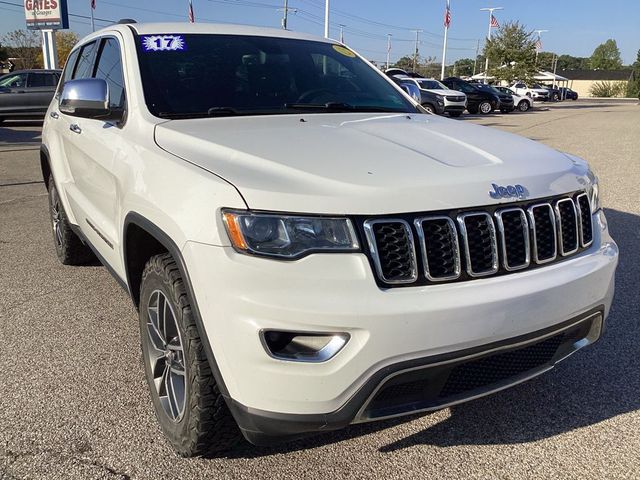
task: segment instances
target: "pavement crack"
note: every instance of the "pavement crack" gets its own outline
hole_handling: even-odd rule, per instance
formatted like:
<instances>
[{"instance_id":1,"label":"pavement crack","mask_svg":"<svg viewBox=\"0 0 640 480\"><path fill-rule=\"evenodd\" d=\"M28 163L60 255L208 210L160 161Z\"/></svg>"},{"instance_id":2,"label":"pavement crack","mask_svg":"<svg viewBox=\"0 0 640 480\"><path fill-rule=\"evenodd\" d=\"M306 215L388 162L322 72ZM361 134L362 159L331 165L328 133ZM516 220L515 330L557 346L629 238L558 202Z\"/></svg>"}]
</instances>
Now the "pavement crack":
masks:
<instances>
[{"instance_id":1,"label":"pavement crack","mask_svg":"<svg viewBox=\"0 0 640 480\"><path fill-rule=\"evenodd\" d=\"M0 202L0 205L3 205L17 202L30 198L36 198L45 196L49 195L47 193L43 193L43 194L32 195L28 195L19 197L12 199Z\"/></svg>"}]
</instances>

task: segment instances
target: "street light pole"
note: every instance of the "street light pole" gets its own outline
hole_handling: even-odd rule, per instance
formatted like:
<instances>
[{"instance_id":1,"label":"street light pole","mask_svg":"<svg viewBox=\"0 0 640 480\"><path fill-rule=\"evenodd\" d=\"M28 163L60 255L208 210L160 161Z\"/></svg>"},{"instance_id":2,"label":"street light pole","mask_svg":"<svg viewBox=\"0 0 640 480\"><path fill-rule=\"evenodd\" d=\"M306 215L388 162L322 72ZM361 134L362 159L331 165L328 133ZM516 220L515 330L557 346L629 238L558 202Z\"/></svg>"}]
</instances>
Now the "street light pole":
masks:
<instances>
[{"instance_id":1,"label":"street light pole","mask_svg":"<svg viewBox=\"0 0 640 480\"><path fill-rule=\"evenodd\" d=\"M329 23L330 1L331 0L325 0L325 14L324 37L328 39L330 34Z\"/></svg>"},{"instance_id":2,"label":"street light pole","mask_svg":"<svg viewBox=\"0 0 640 480\"><path fill-rule=\"evenodd\" d=\"M504 7L490 7L488 8L481 8L480 11L489 11L489 16L488 29L487 40L491 40L491 33L493 14L494 10L502 10ZM488 76L489 60L488 55L486 55L485 68L485 72L484 83L486 84L488 83L487 76Z\"/></svg>"},{"instance_id":3,"label":"street light pole","mask_svg":"<svg viewBox=\"0 0 640 480\"><path fill-rule=\"evenodd\" d=\"M450 2L451 1L447 0L444 23L445 29L444 36L443 49L441 71L441 80L443 80L445 76L446 53L448 33L449 25L451 17L450 10Z\"/></svg>"}]
</instances>

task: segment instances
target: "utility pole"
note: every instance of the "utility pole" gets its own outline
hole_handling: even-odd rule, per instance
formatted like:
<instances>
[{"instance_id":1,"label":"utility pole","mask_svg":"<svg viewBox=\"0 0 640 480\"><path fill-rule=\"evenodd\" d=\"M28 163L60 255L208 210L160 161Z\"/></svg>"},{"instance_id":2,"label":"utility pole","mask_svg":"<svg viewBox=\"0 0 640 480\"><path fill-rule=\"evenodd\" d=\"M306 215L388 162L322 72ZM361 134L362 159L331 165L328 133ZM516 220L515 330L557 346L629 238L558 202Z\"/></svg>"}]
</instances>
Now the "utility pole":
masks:
<instances>
[{"instance_id":1,"label":"utility pole","mask_svg":"<svg viewBox=\"0 0 640 480\"><path fill-rule=\"evenodd\" d=\"M503 10L503 7L490 7L486 8L481 8L480 11L488 11L489 13L488 31L487 40L491 40L491 33L493 16L493 12L497 10ZM487 78L488 74L489 62L489 58L486 54L485 68L485 72L484 83L487 84L488 82Z\"/></svg>"},{"instance_id":2,"label":"utility pole","mask_svg":"<svg viewBox=\"0 0 640 480\"><path fill-rule=\"evenodd\" d=\"M325 0L325 15L324 36L325 38L329 38L330 34L329 22L330 8L330 0Z\"/></svg>"},{"instance_id":3,"label":"utility pole","mask_svg":"<svg viewBox=\"0 0 640 480\"><path fill-rule=\"evenodd\" d=\"M282 21L282 28L285 30L287 30L288 13L288 0L284 0L283 18Z\"/></svg>"},{"instance_id":4,"label":"utility pole","mask_svg":"<svg viewBox=\"0 0 640 480\"><path fill-rule=\"evenodd\" d=\"M387 47L387 52L386 65L386 69L388 70L390 65L390 61L391 43L391 34L387 34L387 40L388 38Z\"/></svg>"},{"instance_id":5,"label":"utility pole","mask_svg":"<svg viewBox=\"0 0 640 480\"><path fill-rule=\"evenodd\" d=\"M416 71L418 55L419 53L419 34L424 30L417 29L412 31L416 34L415 45L415 47L413 59L413 69L414 73Z\"/></svg>"},{"instance_id":6,"label":"utility pole","mask_svg":"<svg viewBox=\"0 0 640 480\"><path fill-rule=\"evenodd\" d=\"M538 29L533 31L537 33L536 53L535 61L535 65L537 68L537 62L538 58L539 50L541 47L541 33L544 33L549 31L547 30L542 30Z\"/></svg>"},{"instance_id":7,"label":"utility pole","mask_svg":"<svg viewBox=\"0 0 640 480\"><path fill-rule=\"evenodd\" d=\"M474 65L473 74L474 76L476 73L477 65L477 61L479 53L479 49L480 41L478 38L477 44L476 53L474 61Z\"/></svg>"}]
</instances>

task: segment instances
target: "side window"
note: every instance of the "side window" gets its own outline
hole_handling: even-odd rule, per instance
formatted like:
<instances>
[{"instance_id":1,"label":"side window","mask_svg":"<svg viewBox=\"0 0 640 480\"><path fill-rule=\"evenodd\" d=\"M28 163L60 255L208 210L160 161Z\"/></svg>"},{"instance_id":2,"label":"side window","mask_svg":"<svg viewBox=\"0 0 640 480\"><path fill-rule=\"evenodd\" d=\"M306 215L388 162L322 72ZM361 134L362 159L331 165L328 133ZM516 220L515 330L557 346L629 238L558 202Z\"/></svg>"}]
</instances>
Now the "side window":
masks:
<instances>
[{"instance_id":1,"label":"side window","mask_svg":"<svg viewBox=\"0 0 640 480\"><path fill-rule=\"evenodd\" d=\"M74 72L72 78L75 79L90 78L92 74L93 66L93 61L97 43L95 41L85 45L81 48L79 58Z\"/></svg>"},{"instance_id":2,"label":"side window","mask_svg":"<svg viewBox=\"0 0 640 480\"><path fill-rule=\"evenodd\" d=\"M28 81L28 87L55 87L57 83L57 75L50 73L30 73Z\"/></svg>"},{"instance_id":3,"label":"side window","mask_svg":"<svg viewBox=\"0 0 640 480\"><path fill-rule=\"evenodd\" d=\"M72 76L75 66L80 51L78 48L69 54L62 76L61 85L72 78Z\"/></svg>"},{"instance_id":4,"label":"side window","mask_svg":"<svg viewBox=\"0 0 640 480\"><path fill-rule=\"evenodd\" d=\"M26 87L27 79L27 73L20 74L8 75L2 80L0 80L0 87L9 88L21 88Z\"/></svg>"},{"instance_id":5,"label":"side window","mask_svg":"<svg viewBox=\"0 0 640 480\"><path fill-rule=\"evenodd\" d=\"M123 109L125 106L125 94L124 81L120 48L116 39L112 38L105 38L102 43L98 57L97 64L94 77L105 80L109 88L109 100L110 108L115 109Z\"/></svg>"}]
</instances>

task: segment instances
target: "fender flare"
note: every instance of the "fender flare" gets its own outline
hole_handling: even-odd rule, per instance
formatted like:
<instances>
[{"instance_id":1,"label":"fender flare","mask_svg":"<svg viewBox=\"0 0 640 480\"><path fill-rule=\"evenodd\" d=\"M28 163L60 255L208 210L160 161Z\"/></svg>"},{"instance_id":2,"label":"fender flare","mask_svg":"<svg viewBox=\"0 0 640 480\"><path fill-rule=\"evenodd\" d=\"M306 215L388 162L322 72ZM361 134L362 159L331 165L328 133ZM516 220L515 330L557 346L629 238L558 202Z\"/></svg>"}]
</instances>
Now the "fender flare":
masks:
<instances>
[{"instance_id":1,"label":"fender flare","mask_svg":"<svg viewBox=\"0 0 640 480\"><path fill-rule=\"evenodd\" d=\"M171 237L167 234L159 227L145 217L136 212L131 211L126 215L123 226L123 245L126 238L126 233L129 226L134 225L144 230L156 239L161 245L165 247L176 263L186 288L191 307L198 330L209 365L220 392L229 407L231 406L231 400L214 355L205 329L189 275L184 259L180 250ZM127 253L126 247L124 249L124 260L127 285L130 285L130 273L128 268Z\"/></svg>"}]
</instances>

